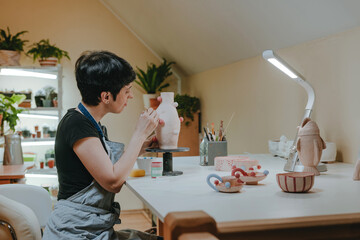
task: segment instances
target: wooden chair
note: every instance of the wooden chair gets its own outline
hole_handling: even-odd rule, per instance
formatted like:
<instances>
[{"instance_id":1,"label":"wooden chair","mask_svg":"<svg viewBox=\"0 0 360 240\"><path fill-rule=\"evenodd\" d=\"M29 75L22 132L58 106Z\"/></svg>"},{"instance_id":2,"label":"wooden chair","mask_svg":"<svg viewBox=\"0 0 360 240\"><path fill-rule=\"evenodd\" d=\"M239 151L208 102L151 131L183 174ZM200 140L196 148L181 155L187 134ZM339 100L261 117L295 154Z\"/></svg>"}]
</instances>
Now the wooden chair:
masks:
<instances>
[{"instance_id":1,"label":"wooden chair","mask_svg":"<svg viewBox=\"0 0 360 240\"><path fill-rule=\"evenodd\" d=\"M304 240L308 239L339 240L360 239L360 213L329 215L276 219L241 221L216 223L214 219L203 211L192 211L188 212L173 212L168 214L164 220L164 240L216 240L214 239L228 240L247 239L245 240L265 239L269 240L273 239L280 240Z\"/></svg>"}]
</instances>

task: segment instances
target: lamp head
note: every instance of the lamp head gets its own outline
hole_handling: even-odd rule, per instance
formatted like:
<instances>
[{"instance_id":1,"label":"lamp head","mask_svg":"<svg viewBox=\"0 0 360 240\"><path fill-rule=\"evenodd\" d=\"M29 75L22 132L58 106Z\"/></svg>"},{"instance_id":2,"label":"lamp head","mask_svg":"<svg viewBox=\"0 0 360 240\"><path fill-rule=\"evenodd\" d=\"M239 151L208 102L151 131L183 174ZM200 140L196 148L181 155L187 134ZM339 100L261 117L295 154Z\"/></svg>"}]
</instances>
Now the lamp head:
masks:
<instances>
[{"instance_id":1,"label":"lamp head","mask_svg":"<svg viewBox=\"0 0 360 240\"><path fill-rule=\"evenodd\" d=\"M313 89L309 83L305 81L305 78L278 56L271 50L265 50L262 55L264 59L268 61L280 70L299 84L305 89L308 95L308 101L306 107L307 110L311 111L314 103L315 98L315 94Z\"/></svg>"}]
</instances>

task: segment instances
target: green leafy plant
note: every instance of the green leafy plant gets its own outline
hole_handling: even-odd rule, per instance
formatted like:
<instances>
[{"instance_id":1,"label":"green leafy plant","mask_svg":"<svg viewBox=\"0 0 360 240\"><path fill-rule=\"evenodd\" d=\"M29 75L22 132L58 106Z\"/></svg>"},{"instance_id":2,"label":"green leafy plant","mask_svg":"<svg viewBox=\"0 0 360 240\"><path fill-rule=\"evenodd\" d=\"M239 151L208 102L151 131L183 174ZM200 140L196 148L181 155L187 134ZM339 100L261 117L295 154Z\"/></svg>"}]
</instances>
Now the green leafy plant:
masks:
<instances>
[{"instance_id":1,"label":"green leafy plant","mask_svg":"<svg viewBox=\"0 0 360 240\"><path fill-rule=\"evenodd\" d=\"M57 98L57 93L55 92L55 88L51 86L47 86L43 88L42 89L46 100L53 100L56 96Z\"/></svg>"},{"instance_id":2,"label":"green leafy plant","mask_svg":"<svg viewBox=\"0 0 360 240\"><path fill-rule=\"evenodd\" d=\"M7 33L5 30L1 29L0 30L0 50L5 50L20 51L18 52L24 51L23 47L28 40L23 40L19 37L25 33L27 33L27 31L22 31L15 34L16 35L11 35L9 27L7 27Z\"/></svg>"},{"instance_id":3,"label":"green leafy plant","mask_svg":"<svg viewBox=\"0 0 360 240\"><path fill-rule=\"evenodd\" d=\"M169 86L171 84L163 82L174 73L171 72L171 65L175 64L175 62L169 62L168 63L166 59L163 59L163 62L158 66L152 63L153 64L148 64L147 67L146 72L138 67L136 67L137 69L136 74L139 80L135 80L135 82L149 94L153 94Z\"/></svg>"},{"instance_id":4,"label":"green leafy plant","mask_svg":"<svg viewBox=\"0 0 360 240\"><path fill-rule=\"evenodd\" d=\"M179 115L182 117L189 119L192 121L194 120L194 114L200 111L200 99L196 97L192 97L186 94L182 95L177 94L174 99L174 102L177 102L178 104L177 110ZM186 126L190 124L190 121L186 121L185 124Z\"/></svg>"},{"instance_id":5,"label":"green leafy plant","mask_svg":"<svg viewBox=\"0 0 360 240\"><path fill-rule=\"evenodd\" d=\"M70 60L70 58L67 51L62 50L58 48L55 44L50 44L49 39L43 39L38 42L31 45L30 47L32 47L27 53L27 55L33 56L32 57L34 61L38 59L43 60L50 57L54 57L58 59L59 61L64 57L65 57Z\"/></svg>"},{"instance_id":6,"label":"green leafy plant","mask_svg":"<svg viewBox=\"0 0 360 240\"><path fill-rule=\"evenodd\" d=\"M18 114L24 111L24 109L16 108L16 105L19 104L26 99L26 96L22 94L17 95L15 94L10 97L2 94L0 94L0 113L3 117L1 123L1 134L5 133L4 132L4 123L7 122L9 126L10 130L15 131L15 127L17 123L18 118L19 120Z\"/></svg>"}]
</instances>

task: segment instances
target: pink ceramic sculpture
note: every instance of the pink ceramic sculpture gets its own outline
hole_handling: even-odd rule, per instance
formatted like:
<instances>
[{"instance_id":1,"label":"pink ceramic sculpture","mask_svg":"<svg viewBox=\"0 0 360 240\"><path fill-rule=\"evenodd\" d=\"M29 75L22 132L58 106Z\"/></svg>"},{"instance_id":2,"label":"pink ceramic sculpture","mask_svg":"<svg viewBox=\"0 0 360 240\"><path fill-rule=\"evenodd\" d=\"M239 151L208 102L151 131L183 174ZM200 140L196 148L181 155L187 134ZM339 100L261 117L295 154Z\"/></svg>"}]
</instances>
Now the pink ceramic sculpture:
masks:
<instances>
[{"instance_id":1,"label":"pink ceramic sculpture","mask_svg":"<svg viewBox=\"0 0 360 240\"><path fill-rule=\"evenodd\" d=\"M353 178L353 180L360 180L360 159L358 159L356 164L354 173Z\"/></svg>"},{"instance_id":2,"label":"pink ceramic sculpture","mask_svg":"<svg viewBox=\"0 0 360 240\"><path fill-rule=\"evenodd\" d=\"M157 140L158 140L160 149L177 149L178 140L180 129L180 122L178 114L176 108L178 103L174 103L174 92L161 92L162 102L156 110L159 114L159 118L163 120L165 124L163 126L159 125L158 126L155 131Z\"/></svg>"},{"instance_id":3,"label":"pink ceramic sculpture","mask_svg":"<svg viewBox=\"0 0 360 240\"><path fill-rule=\"evenodd\" d=\"M318 127L316 123L309 118L305 118L303 122L300 127L298 134L297 147L299 158L301 162L304 166L303 172L309 172L313 173L318 176L320 174L316 167L319 164L322 153L322 150L326 148L326 144L320 136L320 132Z\"/></svg>"}]
</instances>

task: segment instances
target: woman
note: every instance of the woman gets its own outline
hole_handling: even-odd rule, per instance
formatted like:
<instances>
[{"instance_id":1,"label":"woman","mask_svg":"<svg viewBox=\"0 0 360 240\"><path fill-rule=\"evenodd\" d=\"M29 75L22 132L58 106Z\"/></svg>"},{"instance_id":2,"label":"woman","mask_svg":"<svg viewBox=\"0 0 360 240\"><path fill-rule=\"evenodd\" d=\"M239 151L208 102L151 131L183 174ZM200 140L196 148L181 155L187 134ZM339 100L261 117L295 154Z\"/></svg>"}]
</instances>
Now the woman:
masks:
<instances>
[{"instance_id":1,"label":"woman","mask_svg":"<svg viewBox=\"0 0 360 240\"><path fill-rule=\"evenodd\" d=\"M133 98L131 90L135 74L128 62L112 53L101 50L101 52L88 52L82 55L76 62L75 69L77 85L83 99L76 109L69 109L59 124L55 144L56 167L58 172L59 186L58 201L45 229L43 239L158 239L157 236L133 230L114 232L113 224L119 223L120 205L114 201L115 193L118 193L129 174L140 152L153 143L148 137L155 129L160 121L156 111L150 108L142 113L136 125L135 131L125 151L123 144L108 141L104 128L98 123L108 113L120 113L127 105L127 101Z\"/></svg>"}]
</instances>

